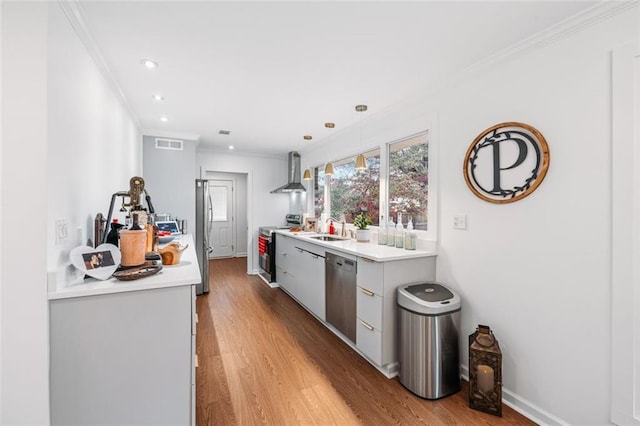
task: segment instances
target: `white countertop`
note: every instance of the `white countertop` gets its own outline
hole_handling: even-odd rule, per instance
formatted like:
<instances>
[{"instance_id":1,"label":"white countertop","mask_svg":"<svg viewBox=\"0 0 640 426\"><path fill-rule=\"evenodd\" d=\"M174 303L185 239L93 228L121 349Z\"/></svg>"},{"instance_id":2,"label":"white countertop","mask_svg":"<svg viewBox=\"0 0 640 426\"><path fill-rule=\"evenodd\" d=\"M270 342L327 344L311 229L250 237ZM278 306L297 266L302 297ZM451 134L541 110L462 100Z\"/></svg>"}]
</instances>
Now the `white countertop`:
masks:
<instances>
[{"instance_id":1,"label":"white countertop","mask_svg":"<svg viewBox=\"0 0 640 426\"><path fill-rule=\"evenodd\" d=\"M200 270L197 258L193 238L190 234L179 236L175 241L180 241L182 245L189 244L182 255L180 263L176 265L164 266L161 271L151 276L130 281L121 281L112 277L107 280L100 280L92 278L87 278L75 284L57 282L49 286L48 300L108 294L122 292L145 290L196 284L201 282Z\"/></svg>"},{"instance_id":2,"label":"white countertop","mask_svg":"<svg viewBox=\"0 0 640 426\"><path fill-rule=\"evenodd\" d=\"M327 249L331 249L381 262L397 260L436 256L435 243L431 241L425 241L425 246L432 246L432 248L420 248L416 250L406 250L402 248L391 247L384 245L379 245L374 241L366 243L350 239L335 241L323 241L311 238L320 234L304 232L295 233L288 230L276 230L274 232L307 242L312 243Z\"/></svg>"}]
</instances>

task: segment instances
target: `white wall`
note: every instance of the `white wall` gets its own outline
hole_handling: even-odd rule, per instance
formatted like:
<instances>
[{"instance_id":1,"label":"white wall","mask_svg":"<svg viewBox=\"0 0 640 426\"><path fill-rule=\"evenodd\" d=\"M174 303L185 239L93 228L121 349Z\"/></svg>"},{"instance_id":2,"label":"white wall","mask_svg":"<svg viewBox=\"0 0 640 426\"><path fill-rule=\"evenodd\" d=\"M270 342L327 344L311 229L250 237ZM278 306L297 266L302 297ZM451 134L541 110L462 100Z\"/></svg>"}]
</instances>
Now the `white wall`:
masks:
<instances>
[{"instance_id":1,"label":"white wall","mask_svg":"<svg viewBox=\"0 0 640 426\"><path fill-rule=\"evenodd\" d=\"M2 2L2 183L2 282L1 317L2 331L1 384L2 394L0 424L49 424L48 333L47 271L54 272L67 261L68 249L93 236L93 218L98 211L106 215L112 192L128 188L129 178L141 172L141 135L134 121L102 75L71 26L58 3L40 2ZM55 245L55 219L69 220L69 240L61 245Z\"/></svg>"},{"instance_id":2,"label":"white wall","mask_svg":"<svg viewBox=\"0 0 640 426\"><path fill-rule=\"evenodd\" d=\"M48 313L46 291L46 240L47 232L45 212L47 207L46 173L47 137L47 3L13 3L1 2L2 15L2 154L0 172L3 185L1 193L2 219L0 231L2 288L0 311L2 329L0 333L2 339L0 361L1 380L0 424L48 424Z\"/></svg>"},{"instance_id":3,"label":"white wall","mask_svg":"<svg viewBox=\"0 0 640 426\"><path fill-rule=\"evenodd\" d=\"M411 134L426 116L438 116L440 204L438 279L461 293L463 299L462 320L462 343L478 323L489 325L494 330L503 350L503 376L506 399L545 423L600 424L609 422L611 283L611 210L611 93L610 54L613 46L637 36L637 11L628 9L625 13L562 36L553 41L478 68L434 92L417 97L368 120L364 134L391 128ZM537 127L548 141L552 160L545 180L533 195L513 204L499 205L484 202L468 191L462 173L462 163L469 144L483 129L502 121L521 121ZM331 145L321 147L335 158L351 153L344 138L336 138ZM453 214L467 213L467 231L450 229ZM302 153L306 164L315 164L312 150ZM463 344L461 360L467 363L467 348Z\"/></svg>"},{"instance_id":4,"label":"white wall","mask_svg":"<svg viewBox=\"0 0 640 426\"><path fill-rule=\"evenodd\" d=\"M60 6L52 2L50 9L48 43L48 133L49 137L46 188L48 197L47 222L51 232L47 235L48 269L53 272L68 260L68 250L84 242L89 238L93 241L93 221L97 213L102 213L106 218L112 193L129 190L129 178L140 174L142 170L142 134L137 126L71 26ZM57 219L67 219L69 223L69 240L64 244L55 246L54 227ZM114 211L119 210L118 199Z\"/></svg>"},{"instance_id":5,"label":"white wall","mask_svg":"<svg viewBox=\"0 0 640 426\"><path fill-rule=\"evenodd\" d=\"M201 150L196 153L197 174L206 178L210 172L247 173L247 190L248 196L247 213L248 235L247 258L247 268L249 273L258 272L257 241L257 235L258 227L283 224L289 207L289 196L285 194L273 194L269 192L287 182L287 160L286 155L281 158L240 154L233 154Z\"/></svg>"},{"instance_id":6,"label":"white wall","mask_svg":"<svg viewBox=\"0 0 640 426\"><path fill-rule=\"evenodd\" d=\"M187 232L191 233L195 232L195 180L197 175L195 171L196 141L188 140L183 140L183 150L155 149L155 137L144 135L143 140L143 178L155 209L156 213L169 213L173 217L187 220Z\"/></svg>"}]
</instances>

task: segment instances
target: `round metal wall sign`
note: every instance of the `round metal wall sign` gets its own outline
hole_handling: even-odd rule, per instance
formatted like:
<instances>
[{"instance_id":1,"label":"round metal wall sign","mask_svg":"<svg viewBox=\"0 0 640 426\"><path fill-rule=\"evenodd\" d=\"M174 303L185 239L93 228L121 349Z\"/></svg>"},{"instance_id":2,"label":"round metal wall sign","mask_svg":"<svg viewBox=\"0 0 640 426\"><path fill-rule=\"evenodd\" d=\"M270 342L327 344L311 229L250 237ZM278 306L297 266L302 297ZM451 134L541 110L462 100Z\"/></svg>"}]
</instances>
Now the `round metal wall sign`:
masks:
<instances>
[{"instance_id":1,"label":"round metal wall sign","mask_svg":"<svg viewBox=\"0 0 640 426\"><path fill-rule=\"evenodd\" d=\"M527 124L516 122L506 122L492 126L477 136L468 149L465 158L463 168L465 180L468 186L475 195L486 201L494 203L507 203L519 200L529 195L540 185L546 174L550 159L549 148L543 135L535 128Z\"/></svg>"}]
</instances>

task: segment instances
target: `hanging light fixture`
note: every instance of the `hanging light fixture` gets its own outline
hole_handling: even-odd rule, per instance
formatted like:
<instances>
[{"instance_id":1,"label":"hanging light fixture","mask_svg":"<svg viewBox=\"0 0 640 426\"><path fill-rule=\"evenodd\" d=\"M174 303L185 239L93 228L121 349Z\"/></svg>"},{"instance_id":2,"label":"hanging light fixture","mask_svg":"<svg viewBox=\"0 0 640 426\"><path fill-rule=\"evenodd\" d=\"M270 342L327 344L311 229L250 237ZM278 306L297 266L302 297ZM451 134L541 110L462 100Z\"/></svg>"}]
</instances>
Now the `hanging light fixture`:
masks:
<instances>
[{"instance_id":1,"label":"hanging light fixture","mask_svg":"<svg viewBox=\"0 0 640 426\"><path fill-rule=\"evenodd\" d=\"M307 180L306 181L312 180L311 173L310 169L305 169L303 176L303 180ZM312 140L312 136L310 135L304 135L303 138L305 141L309 141Z\"/></svg>"},{"instance_id":2,"label":"hanging light fixture","mask_svg":"<svg viewBox=\"0 0 640 426\"><path fill-rule=\"evenodd\" d=\"M330 176L334 174L334 168L332 163L328 161L325 167L325 176ZM332 129L335 127L335 123L329 122L325 123L326 128Z\"/></svg>"},{"instance_id":3,"label":"hanging light fixture","mask_svg":"<svg viewBox=\"0 0 640 426\"><path fill-rule=\"evenodd\" d=\"M306 169L304 172L303 176L303 180L310 181L308 180L312 180L312 178L311 174L310 169Z\"/></svg>"},{"instance_id":4,"label":"hanging light fixture","mask_svg":"<svg viewBox=\"0 0 640 426\"><path fill-rule=\"evenodd\" d=\"M362 113L367 111L367 105L362 105L362 104L355 107L356 111L361 112L360 119L360 137L361 141L360 145L362 149L363 141L363 134ZM355 170L367 170L366 159L362 153L357 156Z\"/></svg>"}]
</instances>

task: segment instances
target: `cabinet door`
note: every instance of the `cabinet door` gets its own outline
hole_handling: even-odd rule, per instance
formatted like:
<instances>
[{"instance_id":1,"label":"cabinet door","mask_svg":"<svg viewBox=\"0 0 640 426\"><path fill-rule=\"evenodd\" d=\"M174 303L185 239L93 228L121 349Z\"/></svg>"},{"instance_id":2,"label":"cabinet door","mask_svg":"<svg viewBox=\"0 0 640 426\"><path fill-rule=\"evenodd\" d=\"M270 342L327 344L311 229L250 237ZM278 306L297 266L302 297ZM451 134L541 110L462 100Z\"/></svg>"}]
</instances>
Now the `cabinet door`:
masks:
<instances>
[{"instance_id":1,"label":"cabinet door","mask_svg":"<svg viewBox=\"0 0 640 426\"><path fill-rule=\"evenodd\" d=\"M300 266L305 273L300 274L297 280L301 289L301 302L312 312L323 321L326 321L325 281L325 258L314 253L303 251L303 261Z\"/></svg>"},{"instance_id":2,"label":"cabinet door","mask_svg":"<svg viewBox=\"0 0 640 426\"><path fill-rule=\"evenodd\" d=\"M356 347L377 365L382 365L382 333L371 325L358 318L356 334Z\"/></svg>"},{"instance_id":3,"label":"cabinet door","mask_svg":"<svg viewBox=\"0 0 640 426\"><path fill-rule=\"evenodd\" d=\"M50 302L50 382L51 424L192 424L193 365L194 337L192 333L192 286L175 287L55 300Z\"/></svg>"},{"instance_id":4,"label":"cabinet door","mask_svg":"<svg viewBox=\"0 0 640 426\"><path fill-rule=\"evenodd\" d=\"M359 319L364 321L378 330L382 331L383 298L369 290L357 286L357 315Z\"/></svg>"},{"instance_id":5,"label":"cabinet door","mask_svg":"<svg viewBox=\"0 0 640 426\"><path fill-rule=\"evenodd\" d=\"M276 234L276 280L280 286L281 285L288 289L292 287L293 282L291 278L295 276L294 267L296 263L294 258L296 253L293 239L281 234Z\"/></svg>"},{"instance_id":6,"label":"cabinet door","mask_svg":"<svg viewBox=\"0 0 640 426\"><path fill-rule=\"evenodd\" d=\"M384 277L384 263L380 262L376 262L364 257L358 257L357 260L358 264L357 269L357 284L359 287L367 289L381 296L384 295L383 289Z\"/></svg>"}]
</instances>

